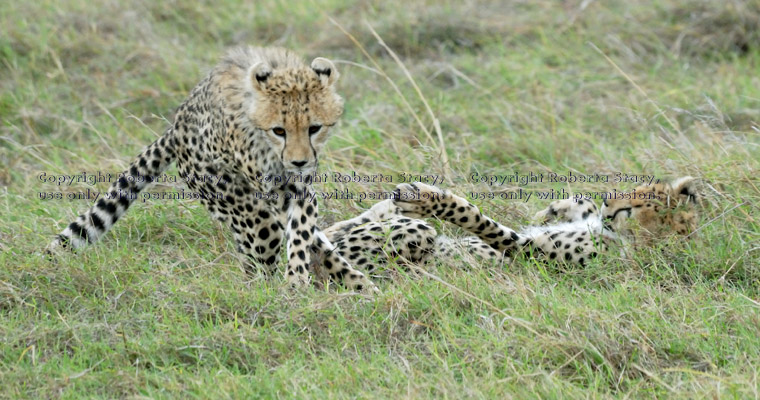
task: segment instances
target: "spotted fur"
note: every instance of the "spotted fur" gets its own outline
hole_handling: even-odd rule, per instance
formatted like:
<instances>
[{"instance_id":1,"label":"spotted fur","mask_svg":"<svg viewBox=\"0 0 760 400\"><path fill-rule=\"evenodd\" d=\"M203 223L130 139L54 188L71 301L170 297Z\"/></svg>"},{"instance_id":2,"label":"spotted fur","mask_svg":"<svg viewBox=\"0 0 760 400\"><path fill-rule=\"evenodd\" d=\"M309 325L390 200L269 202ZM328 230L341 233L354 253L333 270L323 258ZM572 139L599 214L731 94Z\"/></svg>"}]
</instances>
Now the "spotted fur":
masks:
<instances>
[{"instance_id":1,"label":"spotted fur","mask_svg":"<svg viewBox=\"0 0 760 400\"><path fill-rule=\"evenodd\" d=\"M308 66L292 52L278 48L249 48L233 50L193 89L189 96L178 108L174 122L161 137L139 154L123 175L146 179L119 178L109 189L109 198L102 198L65 228L47 248L51 254L62 248L79 248L99 240L124 214L134 200L119 193L138 193L174 162L191 190L202 195L202 201L213 217L230 226L247 270L261 267L269 274L276 269L279 252L284 242L288 259L286 273L288 282L297 287L309 282L310 254L316 251L324 255L328 275L353 289L375 291L375 287L365 276L346 261L316 226L318 211L316 202L310 202L312 191L309 175L315 170L321 150L343 111L343 99L336 93L334 85L339 75L332 62L318 57ZM294 182L280 183L288 176L308 177Z\"/></svg>"},{"instance_id":2,"label":"spotted fur","mask_svg":"<svg viewBox=\"0 0 760 400\"><path fill-rule=\"evenodd\" d=\"M590 200L557 200L535 216L542 224L515 231L482 214L478 208L463 198L441 189L421 183L402 184L397 187L394 199L384 200L357 217L331 226L324 231L337 245L336 251L350 260L357 260L357 265L371 271L375 265L387 262L389 258L400 256L412 262L424 262L433 257L447 257L458 251L464 250L486 258L501 259L523 251L544 259L582 265L606 251L613 242L625 246L633 244L650 245L653 240L672 235L686 236L696 230L698 215L695 206L700 202L693 177L683 177L669 184L663 183L640 186L617 199L604 200L601 210ZM423 219L436 218L454 224L477 236L458 239L452 239L437 235L435 229ZM367 251L375 258L367 258Z\"/></svg>"}]
</instances>

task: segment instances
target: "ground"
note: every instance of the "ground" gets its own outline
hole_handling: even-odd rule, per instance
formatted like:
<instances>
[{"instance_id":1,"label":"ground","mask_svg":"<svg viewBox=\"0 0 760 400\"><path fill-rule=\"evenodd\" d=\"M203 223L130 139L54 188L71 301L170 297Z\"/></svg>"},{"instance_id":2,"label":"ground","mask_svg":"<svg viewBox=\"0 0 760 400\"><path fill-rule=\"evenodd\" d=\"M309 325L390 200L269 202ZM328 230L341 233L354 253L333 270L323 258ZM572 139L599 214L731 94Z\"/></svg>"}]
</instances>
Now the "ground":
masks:
<instances>
[{"instance_id":1,"label":"ground","mask_svg":"<svg viewBox=\"0 0 760 400\"><path fill-rule=\"evenodd\" d=\"M395 397L757 397L760 359L760 225L758 212L760 152L759 1L654 1L441 1L370 2L333 0L312 2L101 2L70 0L0 3L0 348L0 398L214 397L380 398ZM227 47L245 43L285 45L310 58L321 56L332 58L341 72L339 88L347 103L345 118L322 159L321 172L392 175L394 182L326 182L322 190L367 193L393 190L402 173L445 176L441 185L467 196L504 190L596 192L638 185L597 182L490 186L472 181L471 176L515 173L690 175L704 180L708 193L699 231L688 240L595 261L585 268L539 264L525 257L503 266L467 258L428 266L429 275L416 276L393 264L374 279L383 292L372 299L337 288L287 291L281 279L248 278L240 268L229 234L211 220L198 201L162 199L139 201L100 244L54 265L34 254L90 203L86 200L40 200L40 193L70 193L104 189L108 184L59 186L39 180L40 174L117 173L163 130L174 109ZM496 198L471 200L504 224L520 226L550 201ZM323 225L355 215L374 202L332 199L320 204ZM165 182L154 192L176 191L175 183ZM437 230L455 236L458 232L438 223Z\"/></svg>"}]
</instances>

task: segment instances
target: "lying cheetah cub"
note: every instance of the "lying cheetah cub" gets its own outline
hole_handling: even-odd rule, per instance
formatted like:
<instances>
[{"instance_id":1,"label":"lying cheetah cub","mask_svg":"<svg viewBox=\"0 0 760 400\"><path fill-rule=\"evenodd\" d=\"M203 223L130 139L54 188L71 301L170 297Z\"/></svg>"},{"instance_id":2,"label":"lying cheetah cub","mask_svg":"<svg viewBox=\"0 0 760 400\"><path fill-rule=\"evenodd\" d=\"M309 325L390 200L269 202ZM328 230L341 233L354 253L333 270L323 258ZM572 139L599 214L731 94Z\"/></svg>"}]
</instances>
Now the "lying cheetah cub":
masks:
<instances>
[{"instance_id":1,"label":"lying cheetah cub","mask_svg":"<svg viewBox=\"0 0 760 400\"><path fill-rule=\"evenodd\" d=\"M403 184L396 186L395 199L382 201L357 217L334 224L323 232L335 246L335 251L359 267L371 272L377 264L399 256L412 262L423 262L432 257L450 256L454 250L463 248L475 254L489 258L500 258L522 252L528 252L552 260L558 260L583 266L587 261L607 250L611 243L648 245L654 240L670 235L687 236L697 228L697 216L696 207L699 202L694 177L684 177L669 183L658 183L636 187L633 196L605 200L600 210L591 200L557 200L536 215L544 224L515 231L480 213L478 208L463 198L433 186L421 183ZM462 239L451 239L438 236L434 228L422 219L433 217L455 224L476 236Z\"/></svg>"}]
</instances>

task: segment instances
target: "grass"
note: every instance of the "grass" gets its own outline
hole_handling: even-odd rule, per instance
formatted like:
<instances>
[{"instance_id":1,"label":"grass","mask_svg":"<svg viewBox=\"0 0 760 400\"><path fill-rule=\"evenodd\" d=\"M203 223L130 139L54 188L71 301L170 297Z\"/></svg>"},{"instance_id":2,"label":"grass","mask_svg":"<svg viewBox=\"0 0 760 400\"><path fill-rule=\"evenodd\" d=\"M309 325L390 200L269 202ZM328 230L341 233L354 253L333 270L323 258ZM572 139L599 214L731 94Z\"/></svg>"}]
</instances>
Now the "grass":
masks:
<instances>
[{"instance_id":1,"label":"grass","mask_svg":"<svg viewBox=\"0 0 760 400\"><path fill-rule=\"evenodd\" d=\"M760 98L758 32L760 5L757 0L716 2L694 0L622 1L447 1L363 2L340 0L305 2L102 2L46 1L0 3L0 347L0 398L245 398L249 397L334 398L758 397L760 305L760 181ZM39 200L39 192L78 192L93 187L83 184L60 187L38 181L38 174L117 173L163 129L175 108L227 47L246 43L287 45L307 57L326 56L336 60L347 105L344 121L323 159L322 172L447 174L444 186L462 194L495 189L469 180L470 175L544 172L656 174L659 178L692 175L702 179L707 197L699 232L689 242L660 244L624 257L613 254L583 269L537 263L526 256L504 266L464 257L427 266L438 279L407 274L391 266L375 279L383 292L372 300L341 290L284 291L281 279L248 278L241 270L228 234L194 201L139 202L99 244L52 264L37 254L56 233L89 205L87 200ZM529 201L478 201L478 206L504 223L518 227L547 204L534 198ZM352 216L373 203L335 200L320 203L324 224ZM633 185L542 183L526 187L531 190L604 191ZM388 191L395 183L328 183L323 190Z\"/></svg>"}]
</instances>

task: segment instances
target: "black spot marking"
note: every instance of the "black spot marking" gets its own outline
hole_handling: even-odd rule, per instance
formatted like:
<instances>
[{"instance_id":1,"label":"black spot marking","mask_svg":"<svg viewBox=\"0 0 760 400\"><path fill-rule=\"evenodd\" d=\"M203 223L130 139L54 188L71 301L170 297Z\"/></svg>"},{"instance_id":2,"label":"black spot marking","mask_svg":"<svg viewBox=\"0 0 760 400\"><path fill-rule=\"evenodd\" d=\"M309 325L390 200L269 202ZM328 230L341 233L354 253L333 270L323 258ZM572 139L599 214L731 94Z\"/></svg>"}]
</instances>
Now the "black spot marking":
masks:
<instances>
[{"instance_id":1,"label":"black spot marking","mask_svg":"<svg viewBox=\"0 0 760 400\"><path fill-rule=\"evenodd\" d=\"M92 213L90 217L91 221L95 228L99 230L104 230L104 223L102 219L96 214Z\"/></svg>"},{"instance_id":2,"label":"black spot marking","mask_svg":"<svg viewBox=\"0 0 760 400\"><path fill-rule=\"evenodd\" d=\"M89 242L89 239L87 230L76 222L72 222L69 226L70 230L77 236Z\"/></svg>"}]
</instances>

